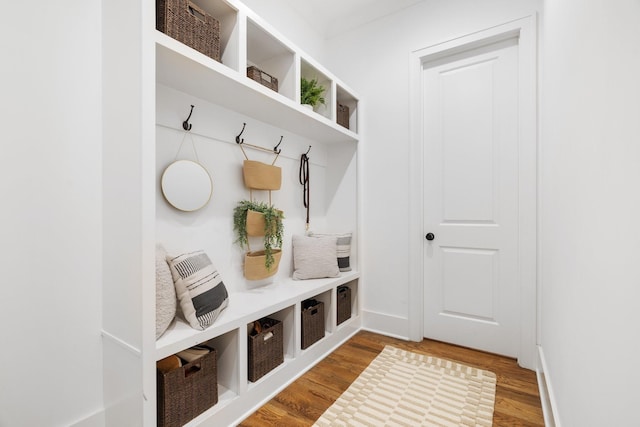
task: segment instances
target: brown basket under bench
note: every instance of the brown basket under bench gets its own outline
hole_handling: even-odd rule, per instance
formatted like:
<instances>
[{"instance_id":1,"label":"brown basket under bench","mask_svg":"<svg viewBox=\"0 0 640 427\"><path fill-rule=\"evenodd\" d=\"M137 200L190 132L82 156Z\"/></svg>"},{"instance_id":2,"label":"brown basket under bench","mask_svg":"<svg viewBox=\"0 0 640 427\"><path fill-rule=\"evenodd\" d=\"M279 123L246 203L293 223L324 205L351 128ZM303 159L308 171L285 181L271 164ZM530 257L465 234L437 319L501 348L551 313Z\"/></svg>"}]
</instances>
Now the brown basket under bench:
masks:
<instances>
[{"instance_id":1,"label":"brown basket under bench","mask_svg":"<svg viewBox=\"0 0 640 427\"><path fill-rule=\"evenodd\" d=\"M284 362L283 345L283 326L281 321L269 318L264 318L259 320L259 332L255 328L248 337L248 377L250 381L255 382L273 369Z\"/></svg>"},{"instance_id":2,"label":"brown basket under bench","mask_svg":"<svg viewBox=\"0 0 640 427\"><path fill-rule=\"evenodd\" d=\"M349 319L351 316L351 291L350 286L344 285L337 288L337 323L338 325Z\"/></svg>"},{"instance_id":3,"label":"brown basket under bench","mask_svg":"<svg viewBox=\"0 0 640 427\"><path fill-rule=\"evenodd\" d=\"M209 353L191 362L167 372L157 369L157 426L162 427L177 427L183 425L213 406L218 402L217 366L215 350L211 349Z\"/></svg>"},{"instance_id":4,"label":"brown basket under bench","mask_svg":"<svg viewBox=\"0 0 640 427\"><path fill-rule=\"evenodd\" d=\"M325 336L324 311L324 303L313 300L308 300L302 302L301 324L302 322L302 339L301 348L305 349L321 339Z\"/></svg>"}]
</instances>

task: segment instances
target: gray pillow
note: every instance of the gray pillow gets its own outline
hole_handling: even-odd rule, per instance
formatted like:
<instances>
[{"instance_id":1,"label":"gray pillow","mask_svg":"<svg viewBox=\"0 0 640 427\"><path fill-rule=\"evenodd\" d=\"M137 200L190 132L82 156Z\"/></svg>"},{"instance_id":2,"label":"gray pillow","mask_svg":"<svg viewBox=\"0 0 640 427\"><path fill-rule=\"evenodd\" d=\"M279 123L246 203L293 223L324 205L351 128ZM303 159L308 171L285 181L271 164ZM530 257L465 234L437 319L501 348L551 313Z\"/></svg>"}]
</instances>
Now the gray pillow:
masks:
<instances>
[{"instance_id":1,"label":"gray pillow","mask_svg":"<svg viewBox=\"0 0 640 427\"><path fill-rule=\"evenodd\" d=\"M228 304L228 293L220 275L205 252L203 250L182 254L176 257L166 257L172 274L178 299L185 318L194 329L204 330L215 322L220 313Z\"/></svg>"},{"instance_id":2,"label":"gray pillow","mask_svg":"<svg viewBox=\"0 0 640 427\"><path fill-rule=\"evenodd\" d=\"M336 237L310 237L299 235L294 235L292 239L294 262L294 266L293 279L298 280L331 277L338 277L340 274L337 261L337 252Z\"/></svg>"},{"instance_id":3,"label":"gray pillow","mask_svg":"<svg viewBox=\"0 0 640 427\"><path fill-rule=\"evenodd\" d=\"M175 288L170 269L166 261L166 252L162 245L156 245L156 339L158 339L167 329L175 317L177 305Z\"/></svg>"}]
</instances>

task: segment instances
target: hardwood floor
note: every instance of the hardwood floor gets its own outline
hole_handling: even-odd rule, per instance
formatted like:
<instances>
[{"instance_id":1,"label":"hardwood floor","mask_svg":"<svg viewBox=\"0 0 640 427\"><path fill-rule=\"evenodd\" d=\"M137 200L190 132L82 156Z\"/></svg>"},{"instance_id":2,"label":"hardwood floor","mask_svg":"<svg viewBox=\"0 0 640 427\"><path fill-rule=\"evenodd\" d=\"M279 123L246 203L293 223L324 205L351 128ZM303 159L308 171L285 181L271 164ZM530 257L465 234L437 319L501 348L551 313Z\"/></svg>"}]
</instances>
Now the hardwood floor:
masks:
<instances>
[{"instance_id":1,"label":"hardwood floor","mask_svg":"<svg viewBox=\"0 0 640 427\"><path fill-rule=\"evenodd\" d=\"M290 385L252 415L241 423L240 427L291 426L311 426L332 403L340 396L387 344L403 349L432 355L491 371L497 375L496 397L493 421L493 426L544 426L540 400L535 372L518 367L515 360L508 358L430 340L419 342L409 342L365 331L361 331L331 354Z\"/></svg>"}]
</instances>

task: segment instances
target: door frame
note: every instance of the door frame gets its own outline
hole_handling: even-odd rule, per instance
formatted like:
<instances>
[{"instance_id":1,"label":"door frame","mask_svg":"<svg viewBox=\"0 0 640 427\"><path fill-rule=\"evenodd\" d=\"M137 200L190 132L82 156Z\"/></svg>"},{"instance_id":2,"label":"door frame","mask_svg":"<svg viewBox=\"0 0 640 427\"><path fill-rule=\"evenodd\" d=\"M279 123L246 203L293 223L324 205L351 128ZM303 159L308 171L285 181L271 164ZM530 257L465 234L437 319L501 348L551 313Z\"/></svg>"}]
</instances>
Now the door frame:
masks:
<instances>
[{"instance_id":1,"label":"door frame","mask_svg":"<svg viewBox=\"0 0 640 427\"><path fill-rule=\"evenodd\" d=\"M419 342L424 336L424 228L423 224L424 186L422 132L422 71L424 63L511 37L518 36L518 105L519 109L518 126L518 159L519 165L518 194L518 230L519 234L518 253L518 274L520 294L520 343L517 357L519 365L531 369L536 369L537 323L537 182L538 178L537 169L537 20L534 14L507 23L410 52L410 81L409 214L409 296L408 304L409 325L409 339Z\"/></svg>"}]
</instances>

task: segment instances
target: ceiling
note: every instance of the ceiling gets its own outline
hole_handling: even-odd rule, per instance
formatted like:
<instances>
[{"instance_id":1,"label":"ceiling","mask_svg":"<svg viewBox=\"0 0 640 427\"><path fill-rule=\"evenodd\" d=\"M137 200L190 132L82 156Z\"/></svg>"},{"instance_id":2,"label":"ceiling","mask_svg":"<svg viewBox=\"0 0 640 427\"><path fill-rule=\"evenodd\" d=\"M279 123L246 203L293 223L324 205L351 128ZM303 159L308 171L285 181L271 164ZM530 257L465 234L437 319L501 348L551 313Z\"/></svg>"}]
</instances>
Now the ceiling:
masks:
<instances>
[{"instance_id":1,"label":"ceiling","mask_svg":"<svg viewBox=\"0 0 640 427\"><path fill-rule=\"evenodd\" d=\"M290 6L306 20L321 34L328 38L394 13L425 0L285 0Z\"/></svg>"}]
</instances>

